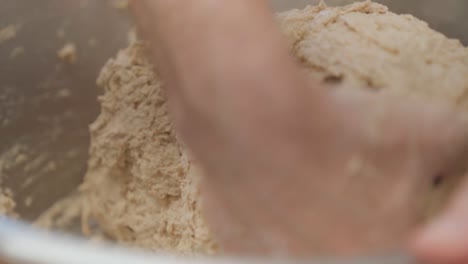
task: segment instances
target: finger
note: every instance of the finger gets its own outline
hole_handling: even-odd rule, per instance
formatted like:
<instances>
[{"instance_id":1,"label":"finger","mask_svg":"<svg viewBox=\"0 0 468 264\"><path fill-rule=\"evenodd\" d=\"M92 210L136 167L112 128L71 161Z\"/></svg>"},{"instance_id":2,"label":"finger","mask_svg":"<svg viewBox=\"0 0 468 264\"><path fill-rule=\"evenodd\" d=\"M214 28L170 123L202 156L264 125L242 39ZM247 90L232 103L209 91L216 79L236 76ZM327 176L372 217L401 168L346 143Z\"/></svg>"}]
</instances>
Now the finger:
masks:
<instances>
[{"instance_id":1,"label":"finger","mask_svg":"<svg viewBox=\"0 0 468 264\"><path fill-rule=\"evenodd\" d=\"M149 38L155 38L158 36L151 33L156 29L155 25L156 21L155 20L157 13L148 1L142 0L131 0L130 3L130 8L132 12L134 19L142 33ZM156 40L158 39L153 39Z\"/></svg>"},{"instance_id":2,"label":"finger","mask_svg":"<svg viewBox=\"0 0 468 264\"><path fill-rule=\"evenodd\" d=\"M176 72L173 65L171 64L170 55L171 54L165 42L160 38L161 34L159 25L160 19L160 13L159 15L153 1L143 0L132 0L130 4L133 16L138 26L138 30L142 35L149 45L148 46L148 50L152 56L152 61L156 67L155 69L166 82L172 82L171 73ZM175 84L171 85L176 87Z\"/></svg>"},{"instance_id":3,"label":"finger","mask_svg":"<svg viewBox=\"0 0 468 264\"><path fill-rule=\"evenodd\" d=\"M186 101L178 89L179 85L175 76L177 72L174 65L171 62L169 49L166 47L165 42L160 39L160 33L158 29L158 19L159 15L153 1L149 0L132 0L130 3L131 10L139 31L142 35L148 44L147 48L151 55L152 61L155 66L155 70L163 80L166 93L169 99L169 105L172 118L178 127L182 124L187 124L185 116L188 111Z\"/></svg>"},{"instance_id":4,"label":"finger","mask_svg":"<svg viewBox=\"0 0 468 264\"><path fill-rule=\"evenodd\" d=\"M445 213L422 230L414 239L411 246L416 255L422 259L431 263L468 263L468 179L454 197L452 202Z\"/></svg>"}]
</instances>

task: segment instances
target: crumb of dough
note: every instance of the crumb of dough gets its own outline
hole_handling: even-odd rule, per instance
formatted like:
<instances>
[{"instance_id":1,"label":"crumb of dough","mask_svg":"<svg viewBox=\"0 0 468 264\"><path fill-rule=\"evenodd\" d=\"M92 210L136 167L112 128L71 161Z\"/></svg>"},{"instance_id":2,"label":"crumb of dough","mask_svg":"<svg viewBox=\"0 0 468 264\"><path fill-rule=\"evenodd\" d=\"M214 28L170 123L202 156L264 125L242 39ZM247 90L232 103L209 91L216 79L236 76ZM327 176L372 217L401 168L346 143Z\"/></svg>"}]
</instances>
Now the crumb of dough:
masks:
<instances>
[{"instance_id":1,"label":"crumb of dough","mask_svg":"<svg viewBox=\"0 0 468 264\"><path fill-rule=\"evenodd\" d=\"M68 230L72 229L75 224L81 220L83 212L83 196L78 193L73 193L73 194L57 202L45 211L38 217L34 223L34 225L48 230Z\"/></svg>"},{"instance_id":2,"label":"crumb of dough","mask_svg":"<svg viewBox=\"0 0 468 264\"><path fill-rule=\"evenodd\" d=\"M19 56L23 55L25 52L25 50L23 46L19 46L17 47L16 47L11 51L10 55L10 59L14 59L18 57Z\"/></svg>"},{"instance_id":3,"label":"crumb of dough","mask_svg":"<svg viewBox=\"0 0 468 264\"><path fill-rule=\"evenodd\" d=\"M29 197L26 197L24 201L24 205L27 207L31 207L31 206L33 203L33 198L31 196L27 196Z\"/></svg>"},{"instance_id":4,"label":"crumb of dough","mask_svg":"<svg viewBox=\"0 0 468 264\"><path fill-rule=\"evenodd\" d=\"M89 39L88 40L88 45L91 47L95 47L97 44L97 39L93 37Z\"/></svg>"},{"instance_id":5,"label":"crumb of dough","mask_svg":"<svg viewBox=\"0 0 468 264\"><path fill-rule=\"evenodd\" d=\"M60 98L67 98L71 96L71 90L66 88L62 89L61 88L58 92L57 90L57 97Z\"/></svg>"},{"instance_id":6,"label":"crumb of dough","mask_svg":"<svg viewBox=\"0 0 468 264\"><path fill-rule=\"evenodd\" d=\"M16 144L11 147L3 151L0 155L0 214L15 218L19 217L15 211L16 204L12 190L4 186L3 187L4 178L8 176L8 171L21 164L24 164L26 161L26 156L24 153L25 149L24 145Z\"/></svg>"},{"instance_id":7,"label":"crumb of dough","mask_svg":"<svg viewBox=\"0 0 468 264\"><path fill-rule=\"evenodd\" d=\"M95 220L107 235L123 244L153 250L161 250L185 254L211 254L217 251L217 246L203 218L199 193L200 176L194 162L175 134L168 113L164 85L153 71L153 67L145 53L145 44L136 41L107 63L101 72L97 83L105 92L100 98L101 112L96 121L90 126L91 140L89 166L82 188L85 222ZM462 111L468 111L468 51L459 41L450 39L429 28L427 24L409 15L397 15L388 11L385 6L368 1L337 8L328 7L322 3L318 5L279 14L278 21L290 45L291 53L304 70L321 82L337 89L365 89L395 96L413 97L450 104ZM350 171L358 175L361 166L358 159L350 164ZM449 184L443 191L433 190L441 197L446 197L453 187ZM410 217L418 220L422 217L415 212Z\"/></svg>"},{"instance_id":8,"label":"crumb of dough","mask_svg":"<svg viewBox=\"0 0 468 264\"><path fill-rule=\"evenodd\" d=\"M15 38L20 28L20 25L9 25L1 29L0 30L0 44L2 44L2 43Z\"/></svg>"},{"instance_id":9,"label":"crumb of dough","mask_svg":"<svg viewBox=\"0 0 468 264\"><path fill-rule=\"evenodd\" d=\"M113 0L112 2L112 6L116 9L120 11L123 11L128 10L129 6L129 0Z\"/></svg>"},{"instance_id":10,"label":"crumb of dough","mask_svg":"<svg viewBox=\"0 0 468 264\"><path fill-rule=\"evenodd\" d=\"M0 214L15 218L17 218L17 213L16 215L15 211L16 204L13 198L13 194L11 190L7 188L3 188L1 189L0 190Z\"/></svg>"},{"instance_id":11,"label":"crumb of dough","mask_svg":"<svg viewBox=\"0 0 468 264\"><path fill-rule=\"evenodd\" d=\"M57 52L57 56L63 61L67 63L72 64L76 63L77 57L77 49L75 44L73 43L67 43Z\"/></svg>"}]
</instances>

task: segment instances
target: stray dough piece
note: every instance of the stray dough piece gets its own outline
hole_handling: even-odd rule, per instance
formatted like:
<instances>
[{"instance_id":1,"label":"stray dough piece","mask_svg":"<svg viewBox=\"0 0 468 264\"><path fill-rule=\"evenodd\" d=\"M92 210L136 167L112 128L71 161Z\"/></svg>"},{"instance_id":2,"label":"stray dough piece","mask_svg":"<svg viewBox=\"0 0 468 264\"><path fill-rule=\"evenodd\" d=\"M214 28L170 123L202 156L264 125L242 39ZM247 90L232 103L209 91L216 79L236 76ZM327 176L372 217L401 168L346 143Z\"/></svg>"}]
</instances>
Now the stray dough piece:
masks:
<instances>
[{"instance_id":1,"label":"stray dough piece","mask_svg":"<svg viewBox=\"0 0 468 264\"><path fill-rule=\"evenodd\" d=\"M2 43L15 38L20 28L20 26L18 25L9 25L1 29L0 30L0 44L2 44Z\"/></svg>"},{"instance_id":2,"label":"stray dough piece","mask_svg":"<svg viewBox=\"0 0 468 264\"><path fill-rule=\"evenodd\" d=\"M13 199L13 194L10 189L4 188L0 190L0 214L15 218L17 217L17 215L14 210L16 206L16 204L14 200Z\"/></svg>"},{"instance_id":3,"label":"stray dough piece","mask_svg":"<svg viewBox=\"0 0 468 264\"><path fill-rule=\"evenodd\" d=\"M66 43L57 53L58 57L63 61L70 64L75 64L77 59L77 52L76 45L73 43Z\"/></svg>"},{"instance_id":4,"label":"stray dough piece","mask_svg":"<svg viewBox=\"0 0 468 264\"><path fill-rule=\"evenodd\" d=\"M19 56L23 55L25 52L25 50L23 46L19 46L17 47L16 47L11 51L10 55L10 59L14 59L18 57Z\"/></svg>"},{"instance_id":5,"label":"stray dough piece","mask_svg":"<svg viewBox=\"0 0 468 264\"><path fill-rule=\"evenodd\" d=\"M57 93L57 97L60 98L67 98L71 96L71 94L72 94L70 89L64 88L65 89L60 89Z\"/></svg>"},{"instance_id":6,"label":"stray dough piece","mask_svg":"<svg viewBox=\"0 0 468 264\"><path fill-rule=\"evenodd\" d=\"M100 98L102 112L90 128L91 140L89 167L82 189L86 216L96 220L106 234L126 245L185 254L209 254L217 251L217 247L202 216L199 194L199 174L186 149L182 146L173 130L167 107L163 84L154 72L145 50L145 44L136 41L106 64L99 77L98 84L105 92ZM337 8L331 8L322 3L318 5L279 14L278 21L290 44L291 53L304 70L327 86L339 89L364 89L394 96L413 97L452 105L461 111L468 111L468 51L458 40L452 40L429 28L427 24L409 15L397 15L388 11L385 6L367 1ZM350 164L350 171L359 177L360 163L356 161ZM452 187L441 187L450 189L443 191L444 196L448 195ZM410 215L416 219L421 219L421 215Z\"/></svg>"},{"instance_id":7,"label":"stray dough piece","mask_svg":"<svg viewBox=\"0 0 468 264\"><path fill-rule=\"evenodd\" d=\"M31 207L31 206L33 203L33 198L31 196L27 196L29 197L26 197L24 201L24 205L27 207Z\"/></svg>"},{"instance_id":8,"label":"stray dough piece","mask_svg":"<svg viewBox=\"0 0 468 264\"><path fill-rule=\"evenodd\" d=\"M79 193L73 193L67 197L57 202L47 210L41 214L35 222L34 225L48 230L69 230L80 220L83 213L82 209L83 207L83 196Z\"/></svg>"},{"instance_id":9,"label":"stray dough piece","mask_svg":"<svg viewBox=\"0 0 468 264\"><path fill-rule=\"evenodd\" d=\"M128 10L129 6L129 0L113 0L112 6L116 9L120 11L124 11Z\"/></svg>"}]
</instances>

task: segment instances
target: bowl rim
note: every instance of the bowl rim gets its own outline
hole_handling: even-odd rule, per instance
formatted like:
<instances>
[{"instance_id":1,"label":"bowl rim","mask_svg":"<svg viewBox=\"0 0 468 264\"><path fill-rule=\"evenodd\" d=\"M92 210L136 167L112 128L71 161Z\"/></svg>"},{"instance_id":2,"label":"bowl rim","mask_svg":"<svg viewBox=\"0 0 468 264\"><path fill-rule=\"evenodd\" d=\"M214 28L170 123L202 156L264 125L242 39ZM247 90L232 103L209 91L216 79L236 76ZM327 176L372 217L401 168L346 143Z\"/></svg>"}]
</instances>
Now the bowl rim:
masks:
<instances>
[{"instance_id":1,"label":"bowl rim","mask_svg":"<svg viewBox=\"0 0 468 264\"><path fill-rule=\"evenodd\" d=\"M40 229L20 220L16 220L5 217L0 217L0 258L15 263L54 264L81 264L100 263L125 264L129 263L136 264L153 264L157 263L172 264L223 264L254 263L258 264L291 263L326 264L405 264L416 263L411 257L404 253L391 254L384 256L371 256L352 258L319 257L305 260L295 260L283 258L251 258L229 257L183 256L178 256L157 252L152 252L129 248L119 245L106 242L98 242L59 232Z\"/></svg>"}]
</instances>

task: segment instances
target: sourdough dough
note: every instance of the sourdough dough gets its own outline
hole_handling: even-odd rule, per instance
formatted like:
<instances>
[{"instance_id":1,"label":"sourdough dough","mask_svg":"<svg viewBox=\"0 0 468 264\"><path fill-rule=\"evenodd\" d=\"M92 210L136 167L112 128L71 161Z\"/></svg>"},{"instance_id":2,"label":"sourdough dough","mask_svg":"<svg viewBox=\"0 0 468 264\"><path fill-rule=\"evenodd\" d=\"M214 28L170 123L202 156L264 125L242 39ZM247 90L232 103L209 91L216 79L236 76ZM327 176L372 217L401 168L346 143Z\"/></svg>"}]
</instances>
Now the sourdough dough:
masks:
<instances>
[{"instance_id":1,"label":"sourdough dough","mask_svg":"<svg viewBox=\"0 0 468 264\"><path fill-rule=\"evenodd\" d=\"M14 200L13 199L13 194L10 189L5 188L1 188L3 189L0 189L0 215L5 215L16 219L17 215L14 210L16 206L16 204Z\"/></svg>"},{"instance_id":2,"label":"sourdough dough","mask_svg":"<svg viewBox=\"0 0 468 264\"><path fill-rule=\"evenodd\" d=\"M9 25L3 28L0 28L0 44L1 44L9 40L14 39L17 35L21 27L20 25L15 25L11 24L13 25Z\"/></svg>"},{"instance_id":3,"label":"sourdough dough","mask_svg":"<svg viewBox=\"0 0 468 264\"><path fill-rule=\"evenodd\" d=\"M81 190L85 198L84 207L84 219L95 220L108 235L124 244L148 249L184 253L212 253L216 251L216 245L203 219L199 199L199 175L185 148L180 144L172 128L168 114L163 84L153 72L153 68L144 52L145 44L136 41L108 62L101 72L98 83L105 93L99 98L102 110L98 118L91 126L91 142L89 168ZM403 96L416 96L453 105L462 111L468 109L468 51L458 40L451 40L429 28L427 24L409 15L397 15L388 11L385 6L369 2L364 2L338 8L330 8L322 4L279 14L278 21L290 44L291 52L298 62L308 73L329 86L350 89L368 89L377 92Z\"/></svg>"},{"instance_id":4,"label":"sourdough dough","mask_svg":"<svg viewBox=\"0 0 468 264\"><path fill-rule=\"evenodd\" d=\"M66 43L58 52L57 50L57 55L60 60L69 64L75 64L77 59L77 49L75 44L73 43Z\"/></svg>"}]
</instances>

